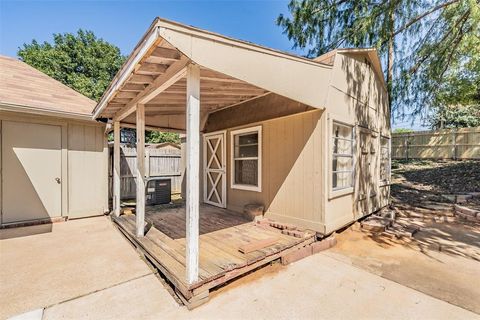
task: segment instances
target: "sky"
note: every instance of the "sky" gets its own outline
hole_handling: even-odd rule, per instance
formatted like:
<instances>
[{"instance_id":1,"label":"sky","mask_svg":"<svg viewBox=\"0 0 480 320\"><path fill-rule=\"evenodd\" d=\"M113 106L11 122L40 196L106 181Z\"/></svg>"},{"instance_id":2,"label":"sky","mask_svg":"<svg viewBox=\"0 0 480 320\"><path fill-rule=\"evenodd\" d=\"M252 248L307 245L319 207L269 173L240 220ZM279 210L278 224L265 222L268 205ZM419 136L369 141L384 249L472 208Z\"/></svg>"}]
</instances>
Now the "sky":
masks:
<instances>
[{"instance_id":1,"label":"sky","mask_svg":"<svg viewBox=\"0 0 480 320\"><path fill-rule=\"evenodd\" d=\"M146 1L120 0L46 1L0 0L0 55L15 56L18 48L34 39L40 42L46 41L51 42L53 33L75 32L80 28L93 31L97 36L119 47L123 55L128 55L157 16L229 36L238 39L245 40L276 49L302 55L306 52L292 49L292 44L282 32L282 29L274 23L280 13L288 14L288 0L218 0L214 1L200 0L154 0ZM396 123L393 127L420 129L420 124L416 121L413 126L410 120Z\"/></svg>"}]
</instances>

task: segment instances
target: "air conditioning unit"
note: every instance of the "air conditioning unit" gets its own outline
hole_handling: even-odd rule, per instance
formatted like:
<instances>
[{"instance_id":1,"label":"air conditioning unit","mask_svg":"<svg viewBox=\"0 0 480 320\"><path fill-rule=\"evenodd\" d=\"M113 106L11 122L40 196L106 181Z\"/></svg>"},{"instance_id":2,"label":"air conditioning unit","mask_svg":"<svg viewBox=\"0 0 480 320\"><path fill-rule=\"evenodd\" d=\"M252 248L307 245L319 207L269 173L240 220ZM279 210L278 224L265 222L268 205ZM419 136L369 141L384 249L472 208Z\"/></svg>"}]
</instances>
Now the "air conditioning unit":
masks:
<instances>
[{"instance_id":1,"label":"air conditioning unit","mask_svg":"<svg viewBox=\"0 0 480 320\"><path fill-rule=\"evenodd\" d=\"M147 181L146 192L146 204L149 205L167 204L171 202L171 180L162 178L151 178Z\"/></svg>"}]
</instances>

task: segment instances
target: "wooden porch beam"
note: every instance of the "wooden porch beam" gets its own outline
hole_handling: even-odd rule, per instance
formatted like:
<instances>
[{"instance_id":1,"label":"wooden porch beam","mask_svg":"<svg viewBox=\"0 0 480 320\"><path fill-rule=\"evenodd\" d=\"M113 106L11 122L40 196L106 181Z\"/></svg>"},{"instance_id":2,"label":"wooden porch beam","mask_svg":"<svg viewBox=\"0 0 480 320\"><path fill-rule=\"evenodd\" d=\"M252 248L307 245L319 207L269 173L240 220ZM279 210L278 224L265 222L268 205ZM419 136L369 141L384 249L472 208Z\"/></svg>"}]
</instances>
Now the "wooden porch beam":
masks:
<instances>
[{"instance_id":1,"label":"wooden porch beam","mask_svg":"<svg viewBox=\"0 0 480 320\"><path fill-rule=\"evenodd\" d=\"M134 112L137 104L145 104L157 95L169 87L180 79L185 76L186 72L186 67L190 60L183 55L179 60L172 64L166 71L166 72L160 75L149 85L133 99L125 105L126 106L115 114L114 119L116 121L121 121Z\"/></svg>"},{"instance_id":2,"label":"wooden porch beam","mask_svg":"<svg viewBox=\"0 0 480 320\"><path fill-rule=\"evenodd\" d=\"M190 64L187 68L187 95L186 118L187 138L186 142L187 164L186 175L187 173L186 208L186 269L187 281L190 285L194 283L198 280L199 268L199 167L200 121L200 69L198 65Z\"/></svg>"},{"instance_id":3,"label":"wooden porch beam","mask_svg":"<svg viewBox=\"0 0 480 320\"><path fill-rule=\"evenodd\" d=\"M136 190L136 237L144 237L145 221L145 106L142 104L138 104L136 110L136 134L137 138L136 149L137 155Z\"/></svg>"},{"instance_id":4,"label":"wooden porch beam","mask_svg":"<svg viewBox=\"0 0 480 320\"><path fill-rule=\"evenodd\" d=\"M114 212L115 216L120 217L120 200L121 194L120 196L121 191L120 184L120 124L117 120L114 124L114 146L113 161L114 165L113 176L113 204Z\"/></svg>"},{"instance_id":5,"label":"wooden porch beam","mask_svg":"<svg viewBox=\"0 0 480 320\"><path fill-rule=\"evenodd\" d=\"M145 126L145 130L148 131L155 131L168 132L181 133L185 133L185 129L167 127L149 126ZM136 127L136 125L135 124L125 123L121 123L121 127L135 129Z\"/></svg>"}]
</instances>

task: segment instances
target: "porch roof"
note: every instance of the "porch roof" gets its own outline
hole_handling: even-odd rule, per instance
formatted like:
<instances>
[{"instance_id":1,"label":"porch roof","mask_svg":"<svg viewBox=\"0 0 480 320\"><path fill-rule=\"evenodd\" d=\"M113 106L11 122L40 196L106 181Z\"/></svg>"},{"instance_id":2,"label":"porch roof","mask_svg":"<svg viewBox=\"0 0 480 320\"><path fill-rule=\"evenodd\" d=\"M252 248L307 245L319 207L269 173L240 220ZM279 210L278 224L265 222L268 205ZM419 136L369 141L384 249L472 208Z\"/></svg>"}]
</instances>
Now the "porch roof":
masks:
<instances>
[{"instance_id":1,"label":"porch roof","mask_svg":"<svg viewBox=\"0 0 480 320\"><path fill-rule=\"evenodd\" d=\"M201 131L209 113L270 93L274 93L316 108L324 108L327 94L332 66L321 62L289 54L166 20L157 17L114 79L94 110L94 118L110 118L128 124L134 124L136 104L145 104L145 125L159 129L185 131L186 83L186 68L189 63L200 65L200 85Z\"/></svg>"}]
</instances>

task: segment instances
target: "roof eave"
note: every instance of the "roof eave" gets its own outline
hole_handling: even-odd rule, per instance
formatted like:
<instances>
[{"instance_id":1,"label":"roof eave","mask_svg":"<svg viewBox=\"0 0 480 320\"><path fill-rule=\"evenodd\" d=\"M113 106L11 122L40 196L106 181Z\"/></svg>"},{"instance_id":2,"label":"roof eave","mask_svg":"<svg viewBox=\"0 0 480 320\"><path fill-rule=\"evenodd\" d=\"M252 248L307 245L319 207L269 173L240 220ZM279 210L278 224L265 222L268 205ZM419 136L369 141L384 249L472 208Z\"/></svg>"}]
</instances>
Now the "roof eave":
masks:
<instances>
[{"instance_id":1,"label":"roof eave","mask_svg":"<svg viewBox=\"0 0 480 320\"><path fill-rule=\"evenodd\" d=\"M251 51L259 52L291 61L326 69L331 70L331 66L310 59L289 54L243 41L237 40L214 33L162 19L157 18L143 37L112 81L110 85L95 108L93 114L94 119L98 118L108 104L109 101L125 82L133 71L136 65L159 39L163 39L170 43L169 38L165 39L165 32L172 31L202 39L235 47ZM185 49L179 49L179 51L188 56L192 61L196 62L194 57L185 52Z\"/></svg>"},{"instance_id":2,"label":"roof eave","mask_svg":"<svg viewBox=\"0 0 480 320\"><path fill-rule=\"evenodd\" d=\"M65 118L79 120L93 121L92 120L91 114L75 113L71 112L59 111L51 109L40 108L31 106L19 105L4 102L0 102L0 111L13 112L19 112L27 114L50 116Z\"/></svg>"}]
</instances>

